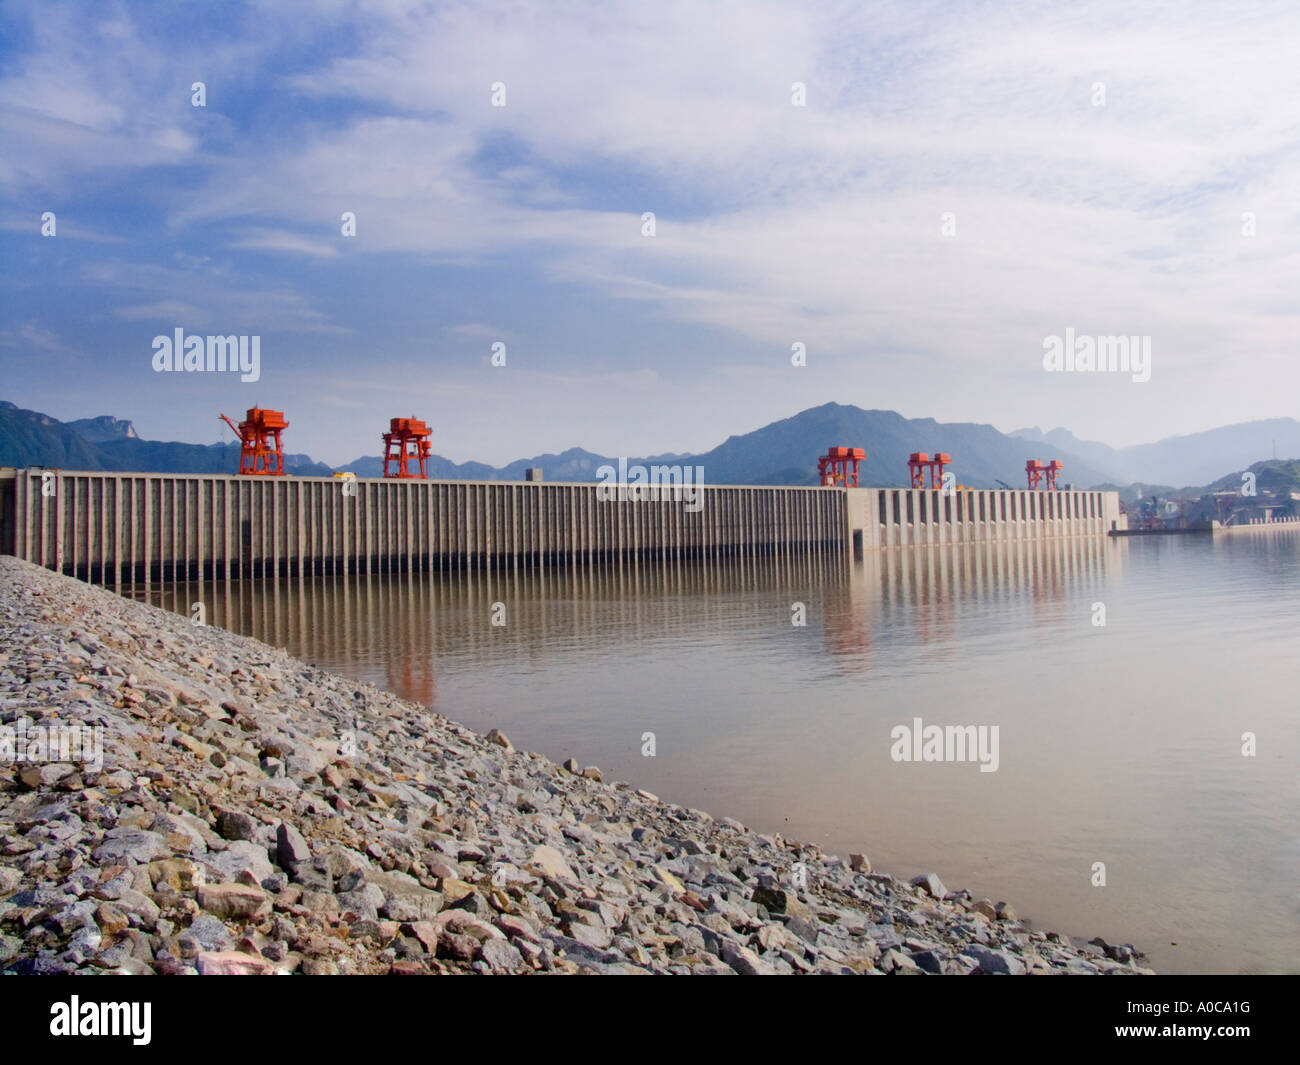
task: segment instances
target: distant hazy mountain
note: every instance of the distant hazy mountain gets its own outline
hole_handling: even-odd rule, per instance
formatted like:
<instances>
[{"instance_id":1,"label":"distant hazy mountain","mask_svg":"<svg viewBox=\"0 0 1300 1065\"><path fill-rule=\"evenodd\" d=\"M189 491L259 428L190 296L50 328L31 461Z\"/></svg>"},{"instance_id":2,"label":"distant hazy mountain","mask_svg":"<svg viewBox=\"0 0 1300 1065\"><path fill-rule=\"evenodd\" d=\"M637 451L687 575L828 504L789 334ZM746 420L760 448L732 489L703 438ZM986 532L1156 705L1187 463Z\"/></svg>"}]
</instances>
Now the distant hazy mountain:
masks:
<instances>
[{"instance_id":1,"label":"distant hazy mountain","mask_svg":"<svg viewBox=\"0 0 1300 1065\"><path fill-rule=\"evenodd\" d=\"M0 401L0 464L23 467L40 465L74 469L103 469L97 448L85 440L66 425L42 413L22 409L7 401Z\"/></svg>"},{"instance_id":2,"label":"distant hazy mountain","mask_svg":"<svg viewBox=\"0 0 1300 1065\"><path fill-rule=\"evenodd\" d=\"M1248 471L1255 474L1256 480L1255 485L1257 492L1284 495L1300 492L1300 460L1273 460L1269 459L1233 472L1205 486L1203 492L1239 491L1243 485L1242 473Z\"/></svg>"},{"instance_id":3,"label":"distant hazy mountain","mask_svg":"<svg viewBox=\"0 0 1300 1065\"><path fill-rule=\"evenodd\" d=\"M229 443L205 445L176 442L145 441L139 438L130 422L106 416L63 423L43 413L22 409L10 402L0 400L0 466L45 466L76 470L143 471L182 473L234 473L238 469L240 445L233 437ZM302 476L329 476L333 469L304 455L285 455L286 471Z\"/></svg>"},{"instance_id":4,"label":"distant hazy mountain","mask_svg":"<svg viewBox=\"0 0 1300 1065\"><path fill-rule=\"evenodd\" d=\"M1282 459L1300 457L1300 423L1291 417L1236 424L1185 436L1172 437L1153 443L1124 448L1122 453L1132 469L1141 470L1147 479L1178 484L1203 484L1224 475L1226 471L1247 469L1257 462L1273 458L1275 443L1277 456Z\"/></svg>"},{"instance_id":5,"label":"distant hazy mountain","mask_svg":"<svg viewBox=\"0 0 1300 1065\"><path fill-rule=\"evenodd\" d=\"M436 479L524 480L528 468L541 468L545 480L561 482L597 481L597 470L604 464L617 464L619 458L603 456L575 447L558 454L549 453L515 461L503 467L498 468L475 462L457 464L441 456L431 455L428 466L429 476ZM380 477L383 472L383 458L379 455L362 457L338 469L363 477ZM640 464L685 462L687 456L667 454L650 458L629 459Z\"/></svg>"},{"instance_id":6,"label":"distant hazy mountain","mask_svg":"<svg viewBox=\"0 0 1300 1065\"><path fill-rule=\"evenodd\" d=\"M1100 469L1107 470L1114 479L1129 479L1122 473L1124 460L1121 452L1103 443L1081 440L1065 429L1057 428L1045 433L1037 427L1012 431L1009 435L1035 443L1045 443L1058 448L1065 453Z\"/></svg>"},{"instance_id":7,"label":"distant hazy mountain","mask_svg":"<svg viewBox=\"0 0 1300 1065\"><path fill-rule=\"evenodd\" d=\"M100 443L122 439L134 439L139 437L130 421L122 420L106 415L94 418L81 419L66 423L67 427L89 443Z\"/></svg>"},{"instance_id":8,"label":"distant hazy mountain","mask_svg":"<svg viewBox=\"0 0 1300 1065\"><path fill-rule=\"evenodd\" d=\"M104 464L98 467L105 470L232 474L238 472L240 443L233 438L227 443L203 445L178 442L147 441L135 438L110 441L97 446ZM285 454L284 461L286 472L301 476L330 476L333 471L328 465L315 462L310 456L302 454Z\"/></svg>"},{"instance_id":9,"label":"distant hazy mountain","mask_svg":"<svg viewBox=\"0 0 1300 1065\"><path fill-rule=\"evenodd\" d=\"M1066 430L1057 429L1045 434L1038 428L1017 430L1012 435L1028 440L1048 442L1085 462L1113 472L1113 479L1119 482L1143 482L1174 485L1206 484L1231 469L1245 470L1254 463L1272 458L1275 445L1278 458L1300 457L1300 420L1281 418L1242 423L1116 450L1100 443L1079 440Z\"/></svg>"},{"instance_id":10,"label":"distant hazy mountain","mask_svg":"<svg viewBox=\"0 0 1300 1065\"><path fill-rule=\"evenodd\" d=\"M991 426L972 423L940 423L932 419L906 419L894 411L867 410L831 402L741 436L734 436L715 449L689 460L704 465L707 482L718 484L816 484L816 460L830 446L864 447L868 456L860 471L862 485L886 486L906 483L908 454L915 451L950 453L958 482L975 487L996 488L998 479L1018 488L1024 486L1026 458L1059 459L1065 463L1064 481L1084 488L1108 478L1108 474L1046 443L1027 448L1025 442L1001 433Z\"/></svg>"}]
</instances>

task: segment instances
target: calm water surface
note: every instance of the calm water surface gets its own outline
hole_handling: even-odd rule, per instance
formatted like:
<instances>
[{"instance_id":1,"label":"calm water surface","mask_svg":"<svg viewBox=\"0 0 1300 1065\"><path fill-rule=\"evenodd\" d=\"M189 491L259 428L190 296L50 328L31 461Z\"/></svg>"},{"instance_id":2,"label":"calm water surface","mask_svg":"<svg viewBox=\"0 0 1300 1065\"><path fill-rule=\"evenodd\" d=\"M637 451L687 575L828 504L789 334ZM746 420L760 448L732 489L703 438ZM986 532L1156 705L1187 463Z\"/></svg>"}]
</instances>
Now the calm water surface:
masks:
<instances>
[{"instance_id":1,"label":"calm water surface","mask_svg":"<svg viewBox=\"0 0 1300 1065\"><path fill-rule=\"evenodd\" d=\"M1180 537L885 552L853 565L823 559L522 573L403 575L157 587L147 597L184 613L201 598L211 622L285 648L305 660L390 689L477 729L501 727L519 747L600 766L608 779L626 779L670 799L845 854L864 850L876 867L904 877L935 870L948 886L1011 902L1039 928L1135 944L1166 972L1300 972L1300 831L1297 816L1300 535L1277 532L1238 538ZM926 724L999 726L1000 767L982 774L975 763L901 763L890 759L890 730L919 716ZM1244 732L1257 736L1257 756L1241 755ZM1106 887L1091 885L1095 862L1105 862ZM645 732L655 733L656 756L641 755ZM806 608L806 626L791 625L794 603ZM505 626L491 625L495 602L505 604ZM1105 627L1093 625L1097 603L1105 606Z\"/></svg>"}]
</instances>

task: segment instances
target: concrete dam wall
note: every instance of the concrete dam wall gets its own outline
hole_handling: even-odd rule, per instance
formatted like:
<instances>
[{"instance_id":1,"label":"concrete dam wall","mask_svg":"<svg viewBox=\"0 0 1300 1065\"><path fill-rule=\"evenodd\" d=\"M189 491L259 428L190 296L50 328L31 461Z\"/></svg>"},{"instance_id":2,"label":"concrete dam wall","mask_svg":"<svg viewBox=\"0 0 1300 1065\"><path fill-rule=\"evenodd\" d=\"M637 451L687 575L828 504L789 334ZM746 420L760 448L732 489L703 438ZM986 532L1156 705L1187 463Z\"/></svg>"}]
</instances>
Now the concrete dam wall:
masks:
<instances>
[{"instance_id":1,"label":"concrete dam wall","mask_svg":"<svg viewBox=\"0 0 1300 1065\"><path fill-rule=\"evenodd\" d=\"M1117 491L1071 490L964 490L947 493L937 489L844 489L855 554L877 548L1045 539L1086 535L1105 535L1113 529L1127 529L1127 518L1120 513Z\"/></svg>"},{"instance_id":2,"label":"concrete dam wall","mask_svg":"<svg viewBox=\"0 0 1300 1065\"><path fill-rule=\"evenodd\" d=\"M680 560L822 552L849 559L879 548L1104 534L1119 517L1116 493L969 491L719 486L693 486L678 499L670 489L642 490L648 498L611 498L596 484L219 476L11 469L0 471L0 551L91 582L118 585L138 582L508 567L543 567L625 559Z\"/></svg>"}]
</instances>

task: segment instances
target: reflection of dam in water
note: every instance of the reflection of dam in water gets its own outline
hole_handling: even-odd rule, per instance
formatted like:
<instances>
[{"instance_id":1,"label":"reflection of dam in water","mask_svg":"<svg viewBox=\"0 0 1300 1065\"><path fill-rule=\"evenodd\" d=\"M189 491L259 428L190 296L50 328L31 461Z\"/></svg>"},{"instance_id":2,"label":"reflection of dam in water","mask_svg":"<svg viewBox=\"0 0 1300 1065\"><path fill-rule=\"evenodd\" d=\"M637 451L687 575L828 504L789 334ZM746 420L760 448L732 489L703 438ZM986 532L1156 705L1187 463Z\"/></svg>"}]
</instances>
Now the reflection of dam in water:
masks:
<instances>
[{"instance_id":1,"label":"reflection of dam in water","mask_svg":"<svg viewBox=\"0 0 1300 1065\"><path fill-rule=\"evenodd\" d=\"M1092 491L1016 491L703 486L649 489L650 498L612 498L596 484L134 474L22 469L0 471L0 551L85 579L117 586L123 583L453 570L536 569L607 562L748 559L816 553L856 557L878 548L1101 535L1123 525L1116 493Z\"/></svg>"},{"instance_id":2,"label":"reflection of dam in water","mask_svg":"<svg viewBox=\"0 0 1300 1065\"><path fill-rule=\"evenodd\" d=\"M428 706L436 703L436 660L505 655L519 665L564 647L596 654L602 648L644 638L683 644L707 642L718 629L735 629L734 601L738 596L769 603L756 628L799 627L820 636L820 654L835 660L836 670L853 672L869 666L872 639L869 621L873 608L922 603L909 611L910 638L921 645L952 638L954 606L964 599L1031 602L1062 600L1067 589L1099 585L1120 547L1103 537L939 547L905 552L872 552L856 564L838 555L776 556L721 561L579 566L562 569L477 572L370 574L280 580L187 582L126 588L124 593L191 617L201 603L204 622L251 636L312 662L356 661L383 668L376 682ZM803 626L791 626L796 604L801 606Z\"/></svg>"}]
</instances>

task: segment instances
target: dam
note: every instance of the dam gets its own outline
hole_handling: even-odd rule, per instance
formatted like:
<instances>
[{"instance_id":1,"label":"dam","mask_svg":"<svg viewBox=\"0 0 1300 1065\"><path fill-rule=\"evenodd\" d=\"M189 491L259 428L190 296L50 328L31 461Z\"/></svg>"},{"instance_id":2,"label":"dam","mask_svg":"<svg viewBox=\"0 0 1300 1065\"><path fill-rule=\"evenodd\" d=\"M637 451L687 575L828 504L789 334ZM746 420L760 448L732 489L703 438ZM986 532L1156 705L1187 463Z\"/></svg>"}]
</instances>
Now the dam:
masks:
<instances>
[{"instance_id":1,"label":"dam","mask_svg":"<svg viewBox=\"0 0 1300 1065\"><path fill-rule=\"evenodd\" d=\"M689 502L665 487L646 498L608 498L597 483L564 483L166 474L7 468L0 471L0 551L93 583L117 586L136 583L466 569L541 568L633 559L682 560L820 553L849 560L880 549L1102 535L1125 526L1116 492L760 486L692 486Z\"/></svg>"}]
</instances>

